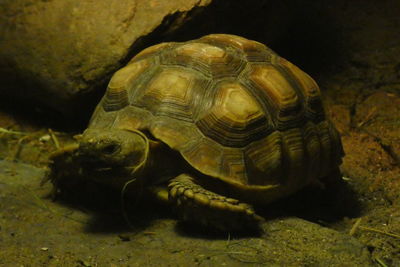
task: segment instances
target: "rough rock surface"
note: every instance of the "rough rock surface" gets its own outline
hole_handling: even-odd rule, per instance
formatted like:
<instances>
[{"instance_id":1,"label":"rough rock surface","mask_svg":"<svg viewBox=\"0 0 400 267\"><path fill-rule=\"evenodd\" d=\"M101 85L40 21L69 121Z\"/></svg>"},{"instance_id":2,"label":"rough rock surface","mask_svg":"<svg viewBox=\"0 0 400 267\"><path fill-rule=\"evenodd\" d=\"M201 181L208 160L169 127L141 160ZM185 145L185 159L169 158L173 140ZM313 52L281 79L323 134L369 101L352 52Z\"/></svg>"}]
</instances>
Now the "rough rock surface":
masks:
<instances>
[{"instance_id":1,"label":"rough rock surface","mask_svg":"<svg viewBox=\"0 0 400 267\"><path fill-rule=\"evenodd\" d=\"M208 5L212 0L177 0L173 1L159 0L95 0L87 1L73 0L69 1L55 0L48 1L32 0L5 0L0 3L0 54L0 77L3 81L0 95L14 95L17 99L24 98L31 102L37 101L42 102L63 113L74 111L85 98L92 97L89 93L97 86L105 82L116 69L120 68L140 39L159 27L165 32L173 31L181 25L202 7Z\"/></svg>"},{"instance_id":2,"label":"rough rock surface","mask_svg":"<svg viewBox=\"0 0 400 267\"><path fill-rule=\"evenodd\" d=\"M176 225L176 220L163 217L171 214L163 209L152 208L147 211L152 213L145 215L139 212L132 215L131 221L137 223L147 216L154 218L142 229L124 229L125 224L119 215L104 210L100 213L84 212L81 205L75 209L44 198L48 191L50 184L39 188L39 182L44 174L43 170L29 165L7 161L0 161L0 266L11 266L17 265L52 266L134 266L242 266L246 263L257 266L372 266L369 252L366 247L350 236L298 218L290 217L268 220L263 226L266 234L256 237L216 236L198 229L185 229Z\"/></svg>"}]
</instances>

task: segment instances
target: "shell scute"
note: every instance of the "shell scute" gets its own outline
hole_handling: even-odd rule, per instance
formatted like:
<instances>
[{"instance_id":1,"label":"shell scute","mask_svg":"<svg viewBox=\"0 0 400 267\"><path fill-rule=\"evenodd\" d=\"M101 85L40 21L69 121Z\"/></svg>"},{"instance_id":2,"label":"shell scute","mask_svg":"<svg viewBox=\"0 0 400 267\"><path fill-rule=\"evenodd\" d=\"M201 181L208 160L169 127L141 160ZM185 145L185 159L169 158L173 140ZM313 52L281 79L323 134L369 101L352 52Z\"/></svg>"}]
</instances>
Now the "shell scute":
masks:
<instances>
[{"instance_id":1,"label":"shell scute","mask_svg":"<svg viewBox=\"0 0 400 267\"><path fill-rule=\"evenodd\" d=\"M179 66L190 67L190 68L198 71L204 75L213 79L217 79L225 77L235 77L239 75L241 71L245 68L246 62L243 58L236 56L224 49L204 43L188 43L176 47L176 49L167 51L161 55L160 60L161 64L169 66Z\"/></svg>"},{"instance_id":2,"label":"shell scute","mask_svg":"<svg viewBox=\"0 0 400 267\"><path fill-rule=\"evenodd\" d=\"M297 190L311 181L326 175L340 163L343 151L339 135L330 122L325 118L318 86L313 79L291 63L279 56L263 44L233 35L213 34L196 40L182 43L167 43L148 48L134 57L130 64L115 74L110 83L104 97L93 116L89 127L113 127L127 129L147 130L155 137L173 149L179 151L182 156L193 168L206 175L223 181L249 192L272 190L266 199L273 199Z\"/></svg>"},{"instance_id":3,"label":"shell scute","mask_svg":"<svg viewBox=\"0 0 400 267\"><path fill-rule=\"evenodd\" d=\"M180 118L184 120L191 120L193 113L194 106L193 105L193 98L191 92L194 87L196 76L191 72L183 70L170 68L171 69L164 69L149 82L141 95L137 97L137 101L141 106L145 106L156 116L162 115Z\"/></svg>"},{"instance_id":4,"label":"shell scute","mask_svg":"<svg viewBox=\"0 0 400 267\"><path fill-rule=\"evenodd\" d=\"M141 59L147 57L154 56L161 53L163 51L173 46L176 43L170 42L166 42L168 43L162 43L151 46L146 48L137 54L132 59L130 62L130 63Z\"/></svg>"},{"instance_id":5,"label":"shell scute","mask_svg":"<svg viewBox=\"0 0 400 267\"><path fill-rule=\"evenodd\" d=\"M190 57L202 61L207 64L217 63L221 63L225 62L223 61L226 57L226 52L222 49L218 47L202 43L189 43L181 46L176 49L175 50L176 55Z\"/></svg>"},{"instance_id":6,"label":"shell scute","mask_svg":"<svg viewBox=\"0 0 400 267\"><path fill-rule=\"evenodd\" d=\"M252 184L257 184L268 185L279 184L280 178L284 176L284 172L285 170L282 165L283 152L282 151L282 137L280 131L274 131L274 132L266 136L262 139L254 142L247 146L245 152L247 161L245 165L252 166L252 168L248 168L253 171L248 176L254 179L249 182ZM260 178L263 174L264 178Z\"/></svg>"},{"instance_id":7,"label":"shell scute","mask_svg":"<svg viewBox=\"0 0 400 267\"><path fill-rule=\"evenodd\" d=\"M223 152L221 159L221 168L223 172L228 173L232 180L239 184L247 184L248 182L248 176L244 157L245 157L243 152L239 150L237 150L230 148L225 148L224 147Z\"/></svg>"},{"instance_id":8,"label":"shell scute","mask_svg":"<svg viewBox=\"0 0 400 267\"><path fill-rule=\"evenodd\" d=\"M105 111L112 111L119 110L130 104L129 103L129 99L128 92L133 81L151 65L149 61L141 60L143 61L134 62L119 70L115 73L109 83L103 100L102 105Z\"/></svg>"},{"instance_id":9,"label":"shell scute","mask_svg":"<svg viewBox=\"0 0 400 267\"><path fill-rule=\"evenodd\" d=\"M197 169L206 174L214 177L218 177L220 171L223 152L218 144L211 142L205 137L198 139L196 143L182 151L182 156L186 159Z\"/></svg>"},{"instance_id":10,"label":"shell scute","mask_svg":"<svg viewBox=\"0 0 400 267\"><path fill-rule=\"evenodd\" d=\"M273 51L261 43L238 36L231 35L227 34L212 34L204 37L199 40L204 40L216 45L229 46L239 50L239 51L243 51L245 57L247 61L252 62L263 62L270 61L275 54Z\"/></svg>"},{"instance_id":11,"label":"shell scute","mask_svg":"<svg viewBox=\"0 0 400 267\"><path fill-rule=\"evenodd\" d=\"M292 128L281 133L282 139L282 144L284 159L284 165L283 167L287 169L287 174L280 179L284 183L290 183L292 187L297 187L296 185L304 184L304 176L305 178L307 163L306 165L303 137L301 129L297 128Z\"/></svg>"},{"instance_id":12,"label":"shell scute","mask_svg":"<svg viewBox=\"0 0 400 267\"><path fill-rule=\"evenodd\" d=\"M302 117L302 104L298 93L293 88L289 81L285 77L274 65L266 65L254 65L249 75L249 80L254 83L259 91L267 98L265 103L268 103L268 110L274 114L275 122L279 130L283 130L290 127L298 126L298 124L302 122L301 115Z\"/></svg>"},{"instance_id":13,"label":"shell scute","mask_svg":"<svg viewBox=\"0 0 400 267\"><path fill-rule=\"evenodd\" d=\"M305 98L305 102L308 104L305 107L306 117L310 119L314 122L320 122L325 118L323 109L322 104L320 92L319 88L317 84L310 76L288 61L282 58L280 58L279 62L291 75L296 82L301 91Z\"/></svg>"},{"instance_id":14,"label":"shell scute","mask_svg":"<svg viewBox=\"0 0 400 267\"><path fill-rule=\"evenodd\" d=\"M165 119L162 117L152 117L153 123L149 127L149 129L154 136L158 139L164 142L173 149L180 151L184 156L188 153L199 139L203 138L203 136L199 130L191 125L192 124L184 123L177 125L171 124L171 120Z\"/></svg>"},{"instance_id":15,"label":"shell scute","mask_svg":"<svg viewBox=\"0 0 400 267\"><path fill-rule=\"evenodd\" d=\"M242 147L264 135L268 128L267 120L261 107L244 86L238 83L221 83L214 89L216 93L213 99L213 104L207 113L196 122L197 127L207 136L221 144L227 146L238 147Z\"/></svg>"}]
</instances>

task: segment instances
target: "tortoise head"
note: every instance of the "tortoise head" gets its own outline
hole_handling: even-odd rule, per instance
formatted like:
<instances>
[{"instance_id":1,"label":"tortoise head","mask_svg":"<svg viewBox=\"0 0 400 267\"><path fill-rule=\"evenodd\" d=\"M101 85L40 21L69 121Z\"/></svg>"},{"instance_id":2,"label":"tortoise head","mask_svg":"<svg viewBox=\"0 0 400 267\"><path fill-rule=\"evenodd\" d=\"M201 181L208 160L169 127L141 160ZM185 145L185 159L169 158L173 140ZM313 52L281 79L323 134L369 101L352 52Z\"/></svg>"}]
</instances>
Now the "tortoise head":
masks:
<instances>
[{"instance_id":1,"label":"tortoise head","mask_svg":"<svg viewBox=\"0 0 400 267\"><path fill-rule=\"evenodd\" d=\"M139 131L135 131L118 129L92 129L88 128L83 134L80 140L79 151L81 157L93 162L96 162L98 166L104 165L104 167L120 167L130 169L134 172L144 166L148 157L149 146L149 142L146 136Z\"/></svg>"}]
</instances>

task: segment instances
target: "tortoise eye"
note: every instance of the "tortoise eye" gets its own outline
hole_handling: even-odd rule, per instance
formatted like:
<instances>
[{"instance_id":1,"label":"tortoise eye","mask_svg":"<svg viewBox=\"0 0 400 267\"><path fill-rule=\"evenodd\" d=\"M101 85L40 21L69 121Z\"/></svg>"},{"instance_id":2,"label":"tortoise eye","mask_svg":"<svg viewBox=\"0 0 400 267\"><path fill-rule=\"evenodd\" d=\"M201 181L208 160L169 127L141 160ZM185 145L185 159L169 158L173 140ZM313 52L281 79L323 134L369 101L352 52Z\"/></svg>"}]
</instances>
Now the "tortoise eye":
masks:
<instances>
[{"instance_id":1,"label":"tortoise eye","mask_svg":"<svg viewBox=\"0 0 400 267\"><path fill-rule=\"evenodd\" d=\"M111 155L115 153L119 150L120 146L117 144L109 144L105 145L102 149L102 153L109 155Z\"/></svg>"}]
</instances>

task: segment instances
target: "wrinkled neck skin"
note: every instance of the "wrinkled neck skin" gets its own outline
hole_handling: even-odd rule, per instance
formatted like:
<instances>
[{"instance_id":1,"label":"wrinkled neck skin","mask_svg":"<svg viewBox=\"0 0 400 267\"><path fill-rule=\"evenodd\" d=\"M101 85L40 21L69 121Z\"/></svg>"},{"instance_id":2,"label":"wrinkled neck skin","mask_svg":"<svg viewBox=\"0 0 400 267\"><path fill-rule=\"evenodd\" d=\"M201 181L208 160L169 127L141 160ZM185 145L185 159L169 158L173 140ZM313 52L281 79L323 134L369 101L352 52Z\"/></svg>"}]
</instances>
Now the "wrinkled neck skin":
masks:
<instances>
[{"instance_id":1,"label":"wrinkled neck skin","mask_svg":"<svg viewBox=\"0 0 400 267\"><path fill-rule=\"evenodd\" d=\"M149 154L145 167L142 173L142 178L146 186L147 185L159 185L167 183L170 179L175 177L190 169L190 166L183 159L179 152L175 151L162 142L155 140L150 140L149 145L150 145Z\"/></svg>"}]
</instances>

